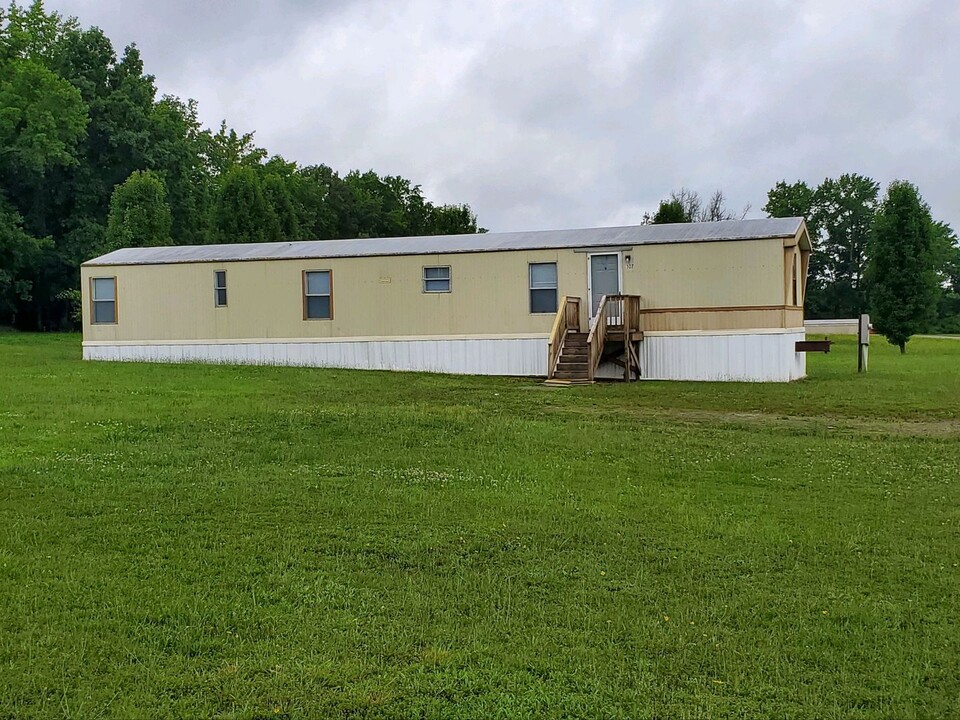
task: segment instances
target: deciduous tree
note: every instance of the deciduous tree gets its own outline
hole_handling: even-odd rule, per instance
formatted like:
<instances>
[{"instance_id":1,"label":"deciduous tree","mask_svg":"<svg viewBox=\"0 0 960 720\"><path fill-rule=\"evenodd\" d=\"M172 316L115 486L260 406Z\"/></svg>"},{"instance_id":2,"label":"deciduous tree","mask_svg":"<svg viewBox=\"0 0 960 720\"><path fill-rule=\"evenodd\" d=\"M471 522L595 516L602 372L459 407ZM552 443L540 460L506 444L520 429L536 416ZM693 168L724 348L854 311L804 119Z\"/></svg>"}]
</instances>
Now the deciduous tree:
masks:
<instances>
[{"instance_id":1,"label":"deciduous tree","mask_svg":"<svg viewBox=\"0 0 960 720\"><path fill-rule=\"evenodd\" d=\"M210 241L210 224L213 189L210 174L201 155L209 140L209 132L203 129L198 119L197 103L191 100L185 102L176 97L166 96L155 104L151 120L151 139L147 152L147 165L161 177L165 185L172 218L171 237L173 243L179 245L199 245Z\"/></svg>"},{"instance_id":2,"label":"deciduous tree","mask_svg":"<svg viewBox=\"0 0 960 720\"><path fill-rule=\"evenodd\" d=\"M299 219L294 204L291 186L296 180L295 176L281 177L280 175L271 173L264 176L262 183L262 188L265 200L270 207L274 219L268 231L271 240L277 241L284 240L290 241L297 239L299 235Z\"/></svg>"},{"instance_id":3,"label":"deciduous tree","mask_svg":"<svg viewBox=\"0 0 960 720\"><path fill-rule=\"evenodd\" d=\"M276 239L278 232L276 215L264 195L258 173L253 168L241 165L236 165L227 171L221 179L215 207L215 228L218 241L224 243L266 242Z\"/></svg>"},{"instance_id":4,"label":"deciduous tree","mask_svg":"<svg viewBox=\"0 0 960 720\"><path fill-rule=\"evenodd\" d=\"M166 191L163 183L158 176L149 171L134 171L126 181L117 187L112 196L107 231L107 239L108 249L170 245L171 215L166 199Z\"/></svg>"},{"instance_id":5,"label":"deciduous tree","mask_svg":"<svg viewBox=\"0 0 960 720\"><path fill-rule=\"evenodd\" d=\"M867 302L863 278L867 262L867 245L877 205L880 184L870 178L854 173L841 175L838 179L825 179L815 191L812 216L816 227L823 234L818 243L819 269L824 279L824 301L835 317L855 317L866 310Z\"/></svg>"},{"instance_id":6,"label":"deciduous tree","mask_svg":"<svg viewBox=\"0 0 960 720\"><path fill-rule=\"evenodd\" d=\"M252 167L259 166L267 158L267 151L255 145L253 132L239 134L235 130L228 127L224 119L217 133L209 135L204 153L204 158L210 172L217 177L225 175L228 171L237 166Z\"/></svg>"},{"instance_id":7,"label":"deciduous tree","mask_svg":"<svg viewBox=\"0 0 960 720\"><path fill-rule=\"evenodd\" d=\"M467 204L434 206L428 203L428 234L439 235L449 235L483 233L487 232L486 228L479 227L476 216Z\"/></svg>"},{"instance_id":8,"label":"deciduous tree","mask_svg":"<svg viewBox=\"0 0 960 720\"><path fill-rule=\"evenodd\" d=\"M52 244L48 239L39 239L31 236L23 230L21 218L16 211L0 196L0 318L5 317L15 318L17 308L22 302L31 300L37 270L42 260L44 252L49 250Z\"/></svg>"},{"instance_id":9,"label":"deciduous tree","mask_svg":"<svg viewBox=\"0 0 960 720\"><path fill-rule=\"evenodd\" d=\"M734 213L728 208L726 198L722 190L715 190L705 204L699 193L684 187L677 191L672 192L667 200L661 202L657 212L649 221L654 224L680 222L708 222L739 219L745 218L750 209L749 205L740 213Z\"/></svg>"},{"instance_id":10,"label":"deciduous tree","mask_svg":"<svg viewBox=\"0 0 960 720\"><path fill-rule=\"evenodd\" d=\"M660 202L658 209L650 221L654 224L685 223L692 222L685 209L681 201L674 199Z\"/></svg>"}]
</instances>

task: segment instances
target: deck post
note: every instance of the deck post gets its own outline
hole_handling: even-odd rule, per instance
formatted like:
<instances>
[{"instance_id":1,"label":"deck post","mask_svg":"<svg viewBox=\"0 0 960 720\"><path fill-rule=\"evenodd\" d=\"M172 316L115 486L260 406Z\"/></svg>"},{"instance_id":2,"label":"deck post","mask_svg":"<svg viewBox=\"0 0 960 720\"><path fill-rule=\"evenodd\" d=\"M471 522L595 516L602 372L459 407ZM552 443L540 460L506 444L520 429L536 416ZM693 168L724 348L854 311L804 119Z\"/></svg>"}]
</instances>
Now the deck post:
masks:
<instances>
[{"instance_id":1,"label":"deck post","mask_svg":"<svg viewBox=\"0 0 960 720\"><path fill-rule=\"evenodd\" d=\"M631 324L630 307L630 303L626 297L622 297L623 316L622 318L624 334L624 382L631 382L631 370L632 360L630 350Z\"/></svg>"}]
</instances>

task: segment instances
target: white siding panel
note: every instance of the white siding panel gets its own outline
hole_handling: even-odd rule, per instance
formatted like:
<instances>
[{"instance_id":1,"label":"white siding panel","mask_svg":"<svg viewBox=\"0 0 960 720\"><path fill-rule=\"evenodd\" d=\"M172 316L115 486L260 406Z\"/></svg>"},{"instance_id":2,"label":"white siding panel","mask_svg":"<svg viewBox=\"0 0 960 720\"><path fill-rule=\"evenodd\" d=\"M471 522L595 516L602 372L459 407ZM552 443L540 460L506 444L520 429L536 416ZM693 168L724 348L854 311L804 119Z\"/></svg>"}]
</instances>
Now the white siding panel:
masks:
<instances>
[{"instance_id":1,"label":"white siding panel","mask_svg":"<svg viewBox=\"0 0 960 720\"><path fill-rule=\"evenodd\" d=\"M255 343L224 343L84 345L83 358L89 360L159 362L197 362L243 364L289 365L449 373L527 376L544 376L546 372L547 341L543 338L391 340L307 343Z\"/></svg>"},{"instance_id":2,"label":"white siding panel","mask_svg":"<svg viewBox=\"0 0 960 720\"><path fill-rule=\"evenodd\" d=\"M805 377L805 354L795 352L795 342L804 339L804 333L799 331L784 333L742 333L670 335L648 335L640 344L640 359L644 379L723 381L762 381L785 382Z\"/></svg>"},{"instance_id":3,"label":"white siding panel","mask_svg":"<svg viewBox=\"0 0 960 720\"><path fill-rule=\"evenodd\" d=\"M281 365L521 376L546 376L546 339L542 338L511 338L384 340L313 343L308 342L152 344L84 345L83 358L89 360L160 362L196 362ZM794 343L805 338L800 330L786 333L748 333L649 335L639 344L643 379L723 381L767 381L784 382L805 377L805 354L795 352ZM604 364L596 375L601 378L622 378L622 369L612 364Z\"/></svg>"},{"instance_id":4,"label":"white siding panel","mask_svg":"<svg viewBox=\"0 0 960 720\"><path fill-rule=\"evenodd\" d=\"M806 377L806 354L795 352L795 342L804 339L803 331L782 333L721 333L713 335L704 333L669 335L647 335L639 345L642 379L669 380L771 382L786 382ZM623 375L623 369L611 363L606 363L598 369L597 378L620 379Z\"/></svg>"}]
</instances>

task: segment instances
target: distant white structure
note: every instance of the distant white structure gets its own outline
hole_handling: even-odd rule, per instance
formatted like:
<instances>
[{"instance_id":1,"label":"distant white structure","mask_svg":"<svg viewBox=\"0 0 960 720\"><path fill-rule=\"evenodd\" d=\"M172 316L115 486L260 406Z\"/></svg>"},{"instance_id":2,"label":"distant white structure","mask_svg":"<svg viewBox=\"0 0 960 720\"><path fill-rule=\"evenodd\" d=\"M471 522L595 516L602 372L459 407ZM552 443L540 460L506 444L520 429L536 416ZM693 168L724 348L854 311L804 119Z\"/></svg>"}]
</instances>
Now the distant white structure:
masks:
<instances>
[{"instance_id":1,"label":"distant white structure","mask_svg":"<svg viewBox=\"0 0 960 720\"><path fill-rule=\"evenodd\" d=\"M858 318L841 319L805 320L804 325L807 335L858 335Z\"/></svg>"}]
</instances>

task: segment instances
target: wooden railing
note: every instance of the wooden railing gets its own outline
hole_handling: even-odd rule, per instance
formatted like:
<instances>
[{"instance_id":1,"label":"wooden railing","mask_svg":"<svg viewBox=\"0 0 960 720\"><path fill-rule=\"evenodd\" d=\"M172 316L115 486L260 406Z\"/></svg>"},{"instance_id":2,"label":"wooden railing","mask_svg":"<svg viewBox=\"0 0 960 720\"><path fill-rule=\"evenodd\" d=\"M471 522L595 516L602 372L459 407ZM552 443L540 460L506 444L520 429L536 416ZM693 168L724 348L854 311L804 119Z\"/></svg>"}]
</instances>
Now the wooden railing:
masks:
<instances>
[{"instance_id":1,"label":"wooden railing","mask_svg":"<svg viewBox=\"0 0 960 720\"><path fill-rule=\"evenodd\" d=\"M640 296L632 295L613 294L604 295L601 299L588 336L589 359L588 370L590 381L594 380L595 373L601 361L608 334L611 330L622 331L625 346L628 350L626 356L628 361L625 365L625 379L630 380L630 342L636 333L641 331L641 319Z\"/></svg>"},{"instance_id":2,"label":"wooden railing","mask_svg":"<svg viewBox=\"0 0 960 720\"><path fill-rule=\"evenodd\" d=\"M580 332L580 297L564 296L561 300L549 338L548 349L548 379L554 377L562 349L564 339L568 331Z\"/></svg>"}]
</instances>

